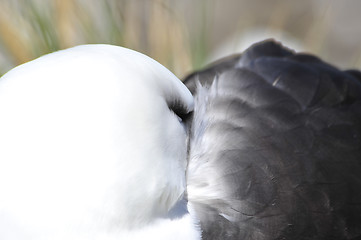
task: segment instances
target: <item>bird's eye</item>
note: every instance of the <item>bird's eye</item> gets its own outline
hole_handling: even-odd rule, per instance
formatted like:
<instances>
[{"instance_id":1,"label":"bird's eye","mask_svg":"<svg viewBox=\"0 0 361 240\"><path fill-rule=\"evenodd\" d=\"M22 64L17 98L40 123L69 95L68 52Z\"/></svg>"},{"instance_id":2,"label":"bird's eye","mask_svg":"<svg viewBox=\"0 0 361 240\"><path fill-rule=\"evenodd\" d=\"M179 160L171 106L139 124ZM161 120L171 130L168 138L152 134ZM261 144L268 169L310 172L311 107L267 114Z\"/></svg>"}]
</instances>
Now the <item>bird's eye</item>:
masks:
<instances>
[{"instance_id":1,"label":"bird's eye","mask_svg":"<svg viewBox=\"0 0 361 240\"><path fill-rule=\"evenodd\" d=\"M181 122L186 123L190 117L191 115L191 113L182 114L175 112L174 112L177 117L180 123Z\"/></svg>"},{"instance_id":2,"label":"bird's eye","mask_svg":"<svg viewBox=\"0 0 361 240\"><path fill-rule=\"evenodd\" d=\"M173 103L169 105L170 110L176 115L179 121L179 122L183 122L185 123L189 118L191 114L184 105L183 105L178 102L173 102Z\"/></svg>"}]
</instances>

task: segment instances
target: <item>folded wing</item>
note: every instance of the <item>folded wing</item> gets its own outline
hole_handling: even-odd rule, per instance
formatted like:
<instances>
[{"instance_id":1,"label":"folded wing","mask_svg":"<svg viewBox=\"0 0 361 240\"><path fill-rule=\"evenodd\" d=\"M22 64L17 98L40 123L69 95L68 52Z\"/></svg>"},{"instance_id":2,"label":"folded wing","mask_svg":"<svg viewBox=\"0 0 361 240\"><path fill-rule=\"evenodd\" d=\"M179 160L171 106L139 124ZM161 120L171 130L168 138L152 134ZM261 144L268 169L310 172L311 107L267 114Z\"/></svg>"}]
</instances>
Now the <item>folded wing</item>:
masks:
<instances>
[{"instance_id":1,"label":"folded wing","mask_svg":"<svg viewBox=\"0 0 361 240\"><path fill-rule=\"evenodd\" d=\"M234 56L214 64L205 70L194 73L185 79L185 83L195 96L194 116L190 121L190 143L187 179L188 198L200 220L204 239L358 239L361 235L361 81L359 71L341 71L311 55L295 53L272 41L266 41L253 46L241 55Z\"/></svg>"}]
</instances>

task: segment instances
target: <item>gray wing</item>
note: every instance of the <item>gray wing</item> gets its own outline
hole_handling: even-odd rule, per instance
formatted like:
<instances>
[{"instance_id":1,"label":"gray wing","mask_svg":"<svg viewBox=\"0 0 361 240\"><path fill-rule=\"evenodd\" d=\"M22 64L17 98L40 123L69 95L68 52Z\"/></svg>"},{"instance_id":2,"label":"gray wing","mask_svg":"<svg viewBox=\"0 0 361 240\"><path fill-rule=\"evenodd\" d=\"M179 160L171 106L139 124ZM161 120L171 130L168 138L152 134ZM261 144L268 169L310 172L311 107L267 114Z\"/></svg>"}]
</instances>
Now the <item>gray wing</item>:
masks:
<instances>
[{"instance_id":1,"label":"gray wing","mask_svg":"<svg viewBox=\"0 0 361 240\"><path fill-rule=\"evenodd\" d=\"M341 71L313 56L305 54L297 54L272 41L266 41L253 46L241 55L230 57L202 71L194 73L185 79L185 83L195 96L195 110L192 118L188 122L190 130L189 162L187 176L187 184L188 198L200 222L203 233L203 239L329 239L361 239L361 74L357 71Z\"/></svg>"}]
</instances>

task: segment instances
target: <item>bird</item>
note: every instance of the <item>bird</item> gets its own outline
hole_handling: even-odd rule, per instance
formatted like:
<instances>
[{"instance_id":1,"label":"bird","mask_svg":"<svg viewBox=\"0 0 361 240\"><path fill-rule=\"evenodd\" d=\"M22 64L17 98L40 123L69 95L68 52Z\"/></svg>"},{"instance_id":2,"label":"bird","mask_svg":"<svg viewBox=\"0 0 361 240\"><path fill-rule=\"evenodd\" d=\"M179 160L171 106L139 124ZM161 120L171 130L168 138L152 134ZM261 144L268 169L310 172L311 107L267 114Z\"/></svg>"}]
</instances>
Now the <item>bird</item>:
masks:
<instances>
[{"instance_id":1,"label":"bird","mask_svg":"<svg viewBox=\"0 0 361 240\"><path fill-rule=\"evenodd\" d=\"M222 59L185 77L182 81L156 61L138 52L117 46L97 44L79 46L49 54L15 68L4 75L0 81L0 240L85 239L263 239L361 239L361 73L357 70L341 70L311 54L297 53L272 39L254 44L242 53Z\"/></svg>"}]
</instances>

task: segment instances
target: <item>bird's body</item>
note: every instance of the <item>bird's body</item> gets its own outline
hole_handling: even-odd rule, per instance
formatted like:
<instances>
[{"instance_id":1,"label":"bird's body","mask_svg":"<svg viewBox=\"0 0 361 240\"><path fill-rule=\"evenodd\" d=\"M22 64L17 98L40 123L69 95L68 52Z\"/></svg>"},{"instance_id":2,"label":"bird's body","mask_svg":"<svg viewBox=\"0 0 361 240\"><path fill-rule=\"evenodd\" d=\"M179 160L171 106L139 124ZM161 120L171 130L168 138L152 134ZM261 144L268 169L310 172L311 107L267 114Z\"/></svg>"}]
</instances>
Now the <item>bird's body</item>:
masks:
<instances>
[{"instance_id":1,"label":"bird's body","mask_svg":"<svg viewBox=\"0 0 361 240\"><path fill-rule=\"evenodd\" d=\"M225 60L186 78L185 83L194 95L171 73L155 61L141 54L119 47L103 45L87 45L53 53L21 66L4 75L0 80L0 240L91 239L228 239L358 239L361 235L361 85L358 71L342 72L310 55L298 55L272 42L266 42L252 47L243 54ZM183 118L193 111L193 118Z\"/></svg>"}]
</instances>

